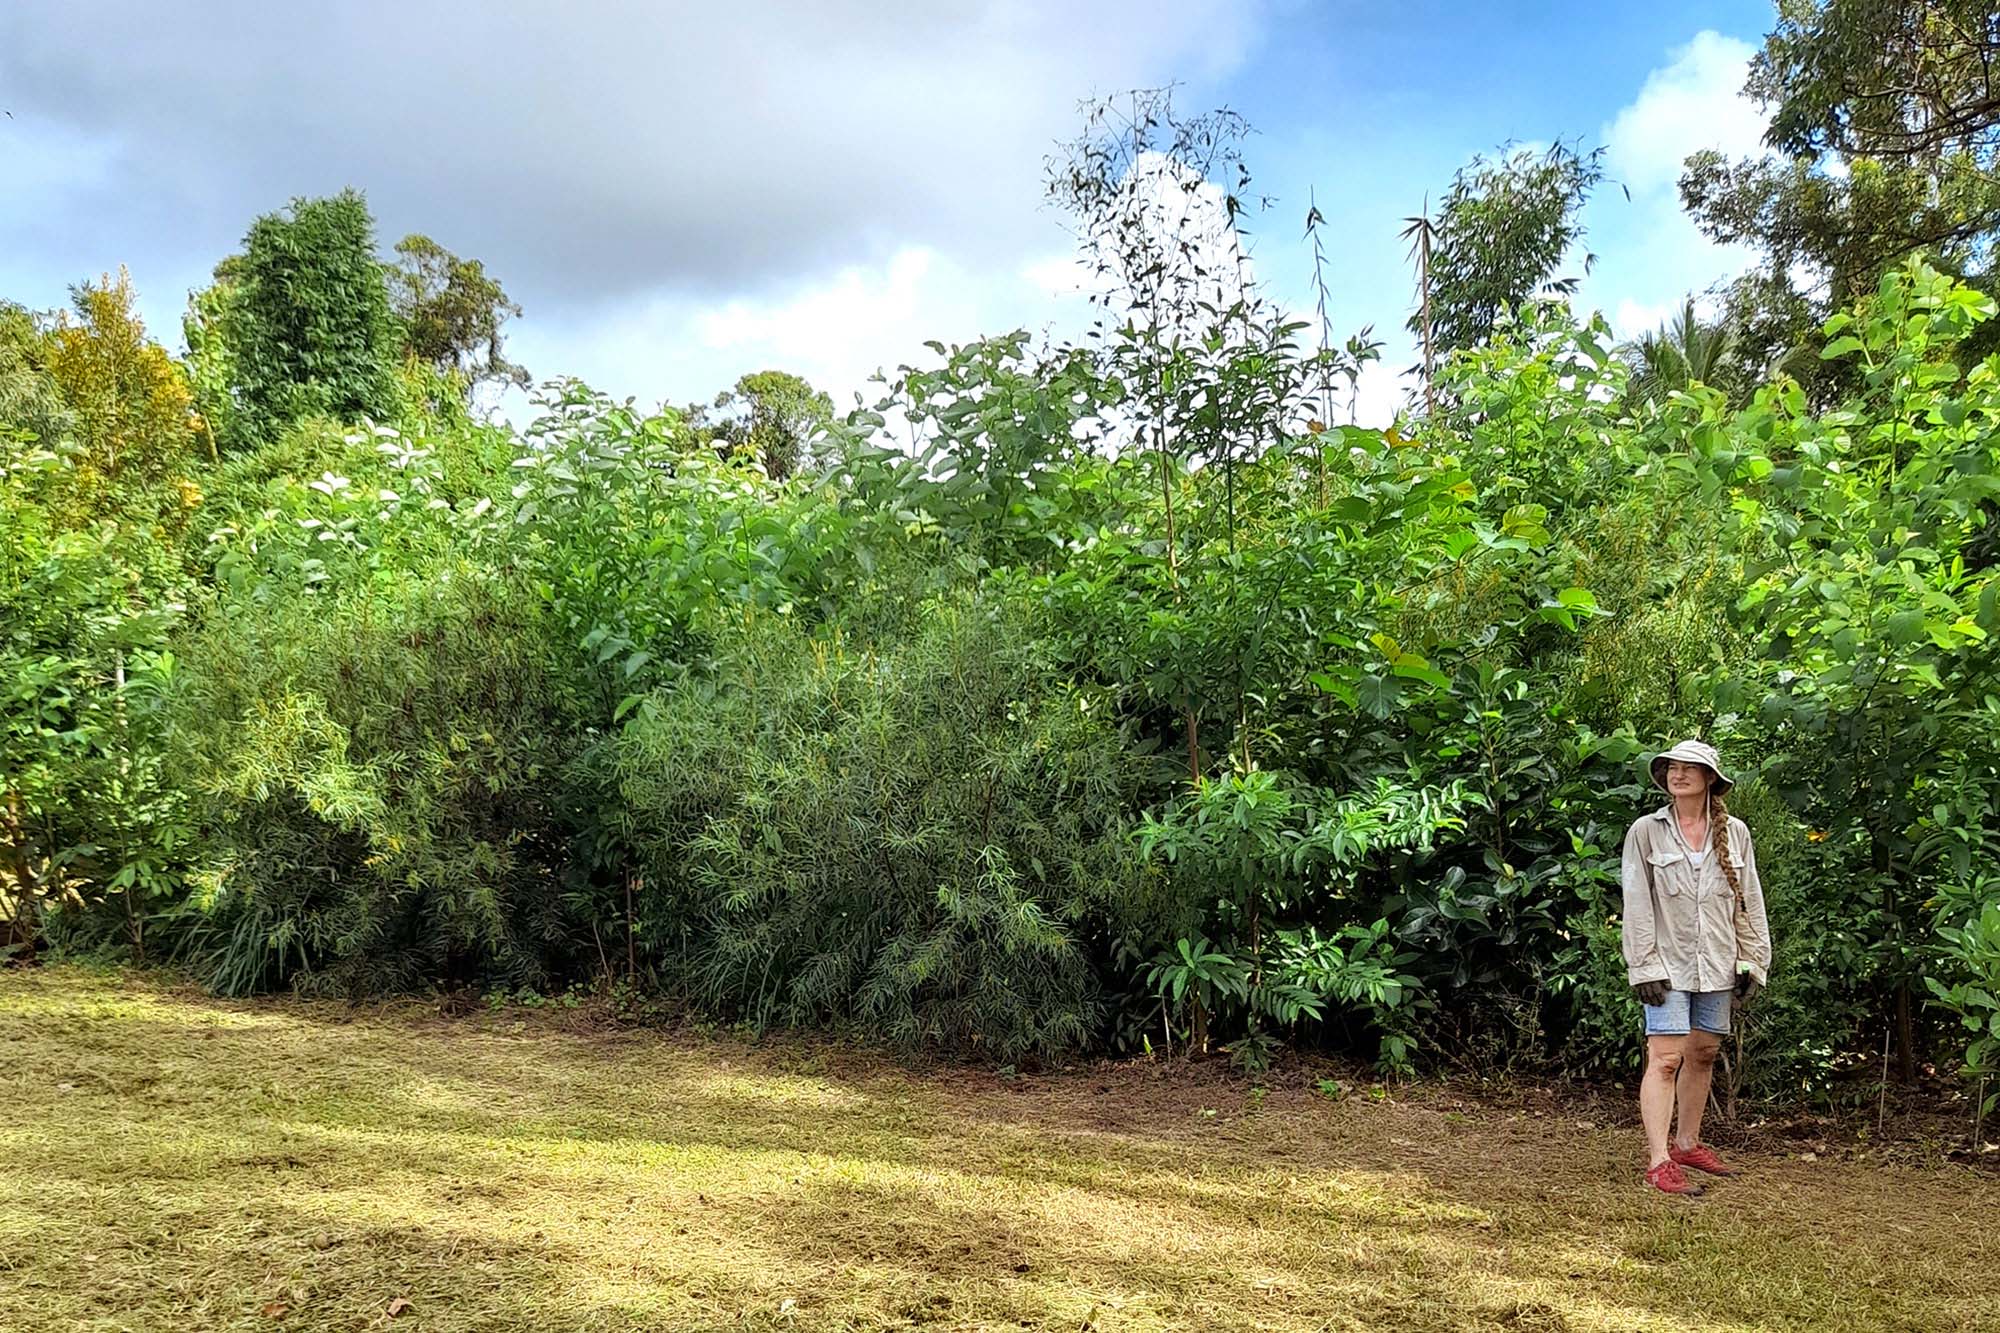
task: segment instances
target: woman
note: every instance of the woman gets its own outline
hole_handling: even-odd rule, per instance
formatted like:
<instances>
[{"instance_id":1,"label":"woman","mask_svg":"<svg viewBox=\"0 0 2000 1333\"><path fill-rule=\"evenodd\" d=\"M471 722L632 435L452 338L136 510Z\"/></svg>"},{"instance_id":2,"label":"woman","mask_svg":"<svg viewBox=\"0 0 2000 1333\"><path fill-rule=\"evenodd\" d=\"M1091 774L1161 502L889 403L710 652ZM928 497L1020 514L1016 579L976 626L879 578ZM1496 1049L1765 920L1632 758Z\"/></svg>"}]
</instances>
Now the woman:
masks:
<instances>
[{"instance_id":1,"label":"woman","mask_svg":"<svg viewBox=\"0 0 2000 1333\"><path fill-rule=\"evenodd\" d=\"M1729 815L1722 797L1734 784L1723 772L1713 747L1690 739L1652 759L1652 781L1672 798L1668 804L1632 823L1624 844L1622 941L1630 985L1644 1008L1648 1053L1639 1099L1650 1155L1645 1181L1669 1194L1699 1195L1703 1187L1688 1180L1684 1167L1720 1177L1737 1174L1700 1141L1700 1126L1722 1037L1730 1031L1732 997L1748 1001L1765 984L1771 953L1767 919L1748 826Z\"/></svg>"}]
</instances>

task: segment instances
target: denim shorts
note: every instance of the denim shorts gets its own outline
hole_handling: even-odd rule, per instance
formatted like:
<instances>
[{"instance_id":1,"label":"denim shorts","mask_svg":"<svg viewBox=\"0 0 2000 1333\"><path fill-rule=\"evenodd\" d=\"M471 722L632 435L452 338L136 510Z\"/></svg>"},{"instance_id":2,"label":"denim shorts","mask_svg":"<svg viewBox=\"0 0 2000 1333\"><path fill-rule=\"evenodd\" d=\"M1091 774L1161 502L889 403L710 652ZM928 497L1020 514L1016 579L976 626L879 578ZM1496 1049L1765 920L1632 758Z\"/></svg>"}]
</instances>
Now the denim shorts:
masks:
<instances>
[{"instance_id":1,"label":"denim shorts","mask_svg":"<svg viewBox=\"0 0 2000 1333\"><path fill-rule=\"evenodd\" d=\"M1687 1035L1691 1029L1721 1035L1731 1031L1732 992L1728 990L1697 992L1669 990L1662 1005L1643 1005L1646 1035Z\"/></svg>"}]
</instances>

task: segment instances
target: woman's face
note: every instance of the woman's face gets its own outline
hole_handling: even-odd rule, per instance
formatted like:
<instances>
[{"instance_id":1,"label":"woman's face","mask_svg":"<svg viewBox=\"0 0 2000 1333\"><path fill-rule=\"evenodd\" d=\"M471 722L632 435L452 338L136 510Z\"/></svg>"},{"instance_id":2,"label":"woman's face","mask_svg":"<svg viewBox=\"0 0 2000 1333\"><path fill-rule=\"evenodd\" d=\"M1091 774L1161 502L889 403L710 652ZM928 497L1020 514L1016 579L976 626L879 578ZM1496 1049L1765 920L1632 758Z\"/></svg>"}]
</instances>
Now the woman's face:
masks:
<instances>
[{"instance_id":1,"label":"woman's face","mask_svg":"<svg viewBox=\"0 0 2000 1333\"><path fill-rule=\"evenodd\" d=\"M1666 765L1665 777L1667 790L1675 797L1704 795L1708 790L1712 780L1709 769L1702 764L1670 759Z\"/></svg>"}]
</instances>

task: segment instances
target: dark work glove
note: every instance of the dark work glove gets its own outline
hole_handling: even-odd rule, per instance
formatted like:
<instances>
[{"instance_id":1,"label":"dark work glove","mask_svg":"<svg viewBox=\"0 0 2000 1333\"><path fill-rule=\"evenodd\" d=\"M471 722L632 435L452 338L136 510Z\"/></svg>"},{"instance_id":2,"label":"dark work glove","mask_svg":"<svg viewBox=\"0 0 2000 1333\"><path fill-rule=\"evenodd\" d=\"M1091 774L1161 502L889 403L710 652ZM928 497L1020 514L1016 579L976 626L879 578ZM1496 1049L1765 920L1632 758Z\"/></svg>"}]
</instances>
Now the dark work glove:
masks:
<instances>
[{"instance_id":1,"label":"dark work glove","mask_svg":"<svg viewBox=\"0 0 2000 1333\"><path fill-rule=\"evenodd\" d=\"M1746 1004L1755 998L1764 986L1749 972L1741 972L1736 977L1735 994L1738 1000Z\"/></svg>"},{"instance_id":2,"label":"dark work glove","mask_svg":"<svg viewBox=\"0 0 2000 1333\"><path fill-rule=\"evenodd\" d=\"M1656 1006L1664 1002L1669 992L1668 982L1664 979L1635 983L1632 988L1641 1005Z\"/></svg>"}]
</instances>

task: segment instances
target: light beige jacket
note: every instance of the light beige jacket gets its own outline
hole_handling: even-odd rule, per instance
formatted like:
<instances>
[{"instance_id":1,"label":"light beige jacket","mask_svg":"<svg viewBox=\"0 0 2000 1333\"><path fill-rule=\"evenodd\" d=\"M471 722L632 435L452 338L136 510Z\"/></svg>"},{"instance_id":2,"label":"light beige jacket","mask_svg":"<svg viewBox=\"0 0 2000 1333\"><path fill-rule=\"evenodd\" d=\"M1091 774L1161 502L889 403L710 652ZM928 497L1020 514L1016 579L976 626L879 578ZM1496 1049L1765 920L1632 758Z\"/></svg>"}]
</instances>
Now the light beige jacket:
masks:
<instances>
[{"instance_id":1,"label":"light beige jacket","mask_svg":"<svg viewBox=\"0 0 2000 1333\"><path fill-rule=\"evenodd\" d=\"M1634 822L1625 839L1622 868L1623 909L1622 944L1631 984L1665 979L1673 989L1697 992L1730 989L1734 984L1739 960L1759 982L1765 982L1771 957L1770 935L1752 841L1746 824L1732 816L1728 820L1728 842L1742 895L1740 910L1713 849L1697 867L1677 827L1671 804Z\"/></svg>"}]
</instances>

